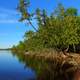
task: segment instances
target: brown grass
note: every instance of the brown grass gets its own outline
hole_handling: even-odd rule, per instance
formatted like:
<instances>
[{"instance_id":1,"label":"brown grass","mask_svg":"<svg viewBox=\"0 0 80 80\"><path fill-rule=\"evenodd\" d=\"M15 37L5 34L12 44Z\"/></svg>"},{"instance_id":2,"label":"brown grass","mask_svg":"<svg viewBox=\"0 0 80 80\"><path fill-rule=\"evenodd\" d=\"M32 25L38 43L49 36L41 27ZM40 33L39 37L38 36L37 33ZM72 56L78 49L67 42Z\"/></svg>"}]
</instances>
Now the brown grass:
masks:
<instances>
[{"instance_id":1,"label":"brown grass","mask_svg":"<svg viewBox=\"0 0 80 80\"><path fill-rule=\"evenodd\" d=\"M26 57L29 57L27 56L34 58L39 59L43 60L42 59L48 62L49 66L49 67L46 71L46 73L44 72L45 75L47 75L47 71L51 73L54 77L54 80L73 80L71 79L74 78L75 74L74 76L76 70L80 68L80 54L72 53L67 53L68 55L67 56L62 53L64 52L58 52L54 50L53 51L45 50L47 51L38 52L34 52L36 53L30 52L29 54L25 54ZM46 80L45 78L44 80ZM61 79L60 78L61 76Z\"/></svg>"}]
</instances>

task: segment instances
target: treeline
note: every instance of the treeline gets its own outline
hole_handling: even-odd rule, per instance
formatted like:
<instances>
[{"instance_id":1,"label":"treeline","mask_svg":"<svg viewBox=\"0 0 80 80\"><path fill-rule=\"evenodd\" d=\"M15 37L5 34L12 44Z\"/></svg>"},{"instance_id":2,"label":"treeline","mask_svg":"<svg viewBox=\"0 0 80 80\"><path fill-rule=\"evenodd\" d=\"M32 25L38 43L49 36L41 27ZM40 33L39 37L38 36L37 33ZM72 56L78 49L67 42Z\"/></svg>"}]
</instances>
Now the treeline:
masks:
<instances>
[{"instance_id":1,"label":"treeline","mask_svg":"<svg viewBox=\"0 0 80 80\"><path fill-rule=\"evenodd\" d=\"M24 39L22 42L21 40L17 46L13 46L13 49L12 50L21 52L30 51L40 51L44 49L50 49L63 50L67 48L68 48L69 51L78 52L80 49L80 16L78 14L77 9L73 8L66 8L68 9L64 8L60 3L58 6L49 16L48 13L44 10L36 9L35 14L33 13L29 13L27 10L28 7L24 5L25 1L24 0L20 0L20 3L18 9L20 12L22 16L21 15L20 21L24 21L25 20L33 27L35 31L31 31L25 32ZM31 20L33 20L33 18L37 20L36 21L37 25L35 27L32 23ZM29 5L28 3L27 5Z\"/></svg>"}]
</instances>

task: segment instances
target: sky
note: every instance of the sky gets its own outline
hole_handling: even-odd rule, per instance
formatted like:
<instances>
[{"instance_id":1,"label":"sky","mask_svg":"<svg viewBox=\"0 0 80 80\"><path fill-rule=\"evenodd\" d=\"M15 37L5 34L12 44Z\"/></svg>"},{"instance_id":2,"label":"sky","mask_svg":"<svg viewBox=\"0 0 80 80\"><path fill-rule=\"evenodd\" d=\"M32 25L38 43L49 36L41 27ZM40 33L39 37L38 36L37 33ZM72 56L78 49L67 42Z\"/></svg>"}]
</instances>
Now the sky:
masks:
<instances>
[{"instance_id":1,"label":"sky","mask_svg":"<svg viewBox=\"0 0 80 80\"><path fill-rule=\"evenodd\" d=\"M17 43L21 40L23 40L24 33L27 31L32 30L31 26L25 24L25 23L17 21L19 20L19 14L16 9L17 6L19 2L19 0L1 0L0 3L0 48L5 48L12 47L14 45L19 44ZM36 8L45 9L46 9L47 13L49 14L54 11L54 10L57 6L58 3L62 3L63 4L65 8L72 7L76 8L77 10L78 8L78 13L80 13L80 0L30 0L31 3L29 9L30 12L34 12ZM33 22L34 26L36 23L34 20Z\"/></svg>"}]
</instances>

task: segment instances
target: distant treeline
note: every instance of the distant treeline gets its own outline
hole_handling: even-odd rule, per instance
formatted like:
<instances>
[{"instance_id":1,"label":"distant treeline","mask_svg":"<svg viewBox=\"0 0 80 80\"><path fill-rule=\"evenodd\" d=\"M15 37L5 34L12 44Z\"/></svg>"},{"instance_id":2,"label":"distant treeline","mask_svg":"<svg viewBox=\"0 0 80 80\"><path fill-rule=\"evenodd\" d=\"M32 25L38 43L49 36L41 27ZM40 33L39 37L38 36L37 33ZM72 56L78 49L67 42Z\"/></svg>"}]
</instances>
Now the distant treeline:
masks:
<instances>
[{"instance_id":1,"label":"distant treeline","mask_svg":"<svg viewBox=\"0 0 80 80\"><path fill-rule=\"evenodd\" d=\"M11 48L6 48L8 49L0 49L1 50L11 50Z\"/></svg>"}]
</instances>

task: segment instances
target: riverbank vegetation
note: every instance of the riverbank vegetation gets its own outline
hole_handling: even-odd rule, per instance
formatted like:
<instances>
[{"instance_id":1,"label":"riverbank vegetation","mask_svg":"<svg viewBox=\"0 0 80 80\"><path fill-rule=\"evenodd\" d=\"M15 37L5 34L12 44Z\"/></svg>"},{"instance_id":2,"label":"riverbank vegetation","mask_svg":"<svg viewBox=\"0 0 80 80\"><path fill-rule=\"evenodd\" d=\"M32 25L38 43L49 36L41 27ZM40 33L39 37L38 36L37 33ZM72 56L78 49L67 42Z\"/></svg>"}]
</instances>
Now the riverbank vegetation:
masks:
<instances>
[{"instance_id":1,"label":"riverbank vegetation","mask_svg":"<svg viewBox=\"0 0 80 80\"><path fill-rule=\"evenodd\" d=\"M68 56L64 57L64 55L61 51L60 53L56 51L52 51L50 50L48 51L45 52L45 50L42 54L42 52L40 53L36 52L38 53L34 53L32 52L31 54L31 52L28 54L13 53L13 55L15 54L18 58L20 62L24 63L25 64L25 68L24 66L25 69L27 65L28 66L34 70L36 71L36 80L72 80L77 77L74 75L78 75L76 73L78 69L79 72L80 64L79 66L80 62L80 54L76 54L72 53Z\"/></svg>"},{"instance_id":2,"label":"riverbank vegetation","mask_svg":"<svg viewBox=\"0 0 80 80\"><path fill-rule=\"evenodd\" d=\"M78 52L80 41L80 17L77 12L77 9L73 8L67 8L67 9L62 6L62 4L59 4L57 8L49 15L48 14L45 10L36 9L35 14L33 13L29 13L27 9L29 8L26 6L29 6L29 2L23 1L25 0L20 0L20 3L18 9L21 14L21 17L19 21L25 21L29 22L29 24L33 27L35 31L31 31L25 32L24 36L24 40L19 42L20 43L16 46L13 46L13 49L15 49L23 51L39 51L37 50L41 51L43 49L52 49L52 48L57 50L61 50L62 51L67 48L70 49L70 50L75 52L77 50ZM36 20L37 25L35 27L32 23L32 20Z\"/></svg>"},{"instance_id":3,"label":"riverbank vegetation","mask_svg":"<svg viewBox=\"0 0 80 80\"><path fill-rule=\"evenodd\" d=\"M66 78L66 73L64 72L62 72L62 75L58 74L57 72L61 70L66 71L66 69L68 69L72 67L74 67L74 61L77 65L78 61L80 58L78 53L77 57L76 57L76 55L69 54L69 56L64 56L63 54L66 49L68 53L77 52L79 53L80 49L80 16L78 14L77 9L73 8L66 8L61 4L59 4L57 8L50 14L47 13L46 10L35 9L37 10L33 13L28 12L28 7L30 3L24 0L20 0L19 7L18 5L18 10L21 14L21 17L19 21L23 21L27 22L31 25L34 30L31 30L27 32L25 32L24 36L24 40L19 42L19 43L16 47L15 44L12 48L12 52L16 54L19 58L19 60L23 60L22 61L27 63L30 62L29 66L33 66L33 68L36 64L36 67L39 71L39 75L40 75L44 74L48 76L48 79L47 77L43 75L43 76L47 78L43 79L40 79L41 77L37 80L71 80L69 76L69 79L62 78L60 79L61 76L64 77L64 74ZM32 22L34 19L37 24L35 27L32 23ZM42 65L45 60L45 62L47 61L49 63L45 63L44 65ZM76 58L79 59L76 62L75 62ZM43 68L45 68L41 66L45 66L47 68L43 69ZM40 65L37 63L41 61ZM52 76L55 75L56 77ZM48 73L49 72L49 74L45 74ZM56 78L59 77L59 79ZM39 60L38 62L36 61ZM71 72L70 75L72 74ZM48 72L46 72L47 70ZM35 62L32 62L33 61ZM72 63L69 63L70 62ZM61 66L62 65L64 66ZM69 66L66 66L67 65ZM40 72L41 71L43 72Z\"/></svg>"}]
</instances>

